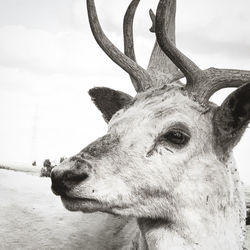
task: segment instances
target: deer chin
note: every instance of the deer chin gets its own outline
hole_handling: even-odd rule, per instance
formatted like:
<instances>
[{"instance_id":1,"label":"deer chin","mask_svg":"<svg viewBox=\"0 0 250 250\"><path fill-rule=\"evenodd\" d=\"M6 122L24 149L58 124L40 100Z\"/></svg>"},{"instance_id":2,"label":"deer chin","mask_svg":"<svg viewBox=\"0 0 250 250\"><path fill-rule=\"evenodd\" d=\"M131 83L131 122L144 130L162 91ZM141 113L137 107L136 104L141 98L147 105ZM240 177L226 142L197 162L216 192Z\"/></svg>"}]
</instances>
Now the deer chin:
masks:
<instances>
[{"instance_id":1,"label":"deer chin","mask_svg":"<svg viewBox=\"0 0 250 250\"><path fill-rule=\"evenodd\" d=\"M81 211L87 213L91 213L99 211L103 208L102 203L96 200L87 198L78 198L65 196L61 196L61 200L65 208L70 211Z\"/></svg>"},{"instance_id":2,"label":"deer chin","mask_svg":"<svg viewBox=\"0 0 250 250\"><path fill-rule=\"evenodd\" d=\"M107 202L103 202L95 199L89 198L82 198L69 196L63 195L65 196L61 196L61 200L65 208L70 211L80 211L86 213L103 212L112 214L119 215L131 216L131 213L127 213L127 209L129 210L130 206L114 204L113 203L111 204Z\"/></svg>"}]
</instances>

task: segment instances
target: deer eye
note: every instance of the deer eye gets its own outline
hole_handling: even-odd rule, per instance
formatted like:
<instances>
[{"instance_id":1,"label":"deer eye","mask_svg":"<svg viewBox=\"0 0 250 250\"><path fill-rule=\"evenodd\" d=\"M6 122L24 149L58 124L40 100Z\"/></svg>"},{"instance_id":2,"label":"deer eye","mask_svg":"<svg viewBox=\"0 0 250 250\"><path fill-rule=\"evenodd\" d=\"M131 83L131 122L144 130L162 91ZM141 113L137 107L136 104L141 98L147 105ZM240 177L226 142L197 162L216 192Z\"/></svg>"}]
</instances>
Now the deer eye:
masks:
<instances>
[{"instance_id":1,"label":"deer eye","mask_svg":"<svg viewBox=\"0 0 250 250\"><path fill-rule=\"evenodd\" d=\"M190 138L189 134L186 133L186 132L179 130L170 130L162 136L162 139L167 142L171 143L171 144L176 146L181 147L186 145Z\"/></svg>"}]
</instances>

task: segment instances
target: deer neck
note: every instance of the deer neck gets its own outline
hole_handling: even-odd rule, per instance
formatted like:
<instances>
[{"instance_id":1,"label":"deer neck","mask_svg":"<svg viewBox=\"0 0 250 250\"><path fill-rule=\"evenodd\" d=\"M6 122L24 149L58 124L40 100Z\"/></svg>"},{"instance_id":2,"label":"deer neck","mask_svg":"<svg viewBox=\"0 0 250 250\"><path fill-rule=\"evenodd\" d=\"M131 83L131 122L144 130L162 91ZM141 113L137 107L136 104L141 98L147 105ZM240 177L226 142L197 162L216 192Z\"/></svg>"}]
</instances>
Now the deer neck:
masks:
<instances>
[{"instance_id":1,"label":"deer neck","mask_svg":"<svg viewBox=\"0 0 250 250\"><path fill-rule=\"evenodd\" d=\"M165 250L170 249L168 250L179 249L187 249L185 250L194 249L192 244L191 244L185 236L184 233L178 232L178 230L173 230L172 226L168 222L161 220L142 219L138 219L138 224L147 246L145 249L150 250Z\"/></svg>"},{"instance_id":2,"label":"deer neck","mask_svg":"<svg viewBox=\"0 0 250 250\"><path fill-rule=\"evenodd\" d=\"M170 250L179 249L226 250L243 250L244 234L243 236L245 222L244 218L245 212L244 198L240 181L232 157L226 165L217 167L227 167L229 176L231 180L229 184L230 188L227 188L228 192L224 194L223 190L220 190L221 194L217 196L209 193L209 199L205 190L193 190L193 194L197 199L192 201L186 206L180 205L172 209L168 208L172 213L174 218L162 219L146 219L144 218L138 219L138 224L149 250ZM190 199L184 188L182 191L183 199ZM225 200L225 205L222 201L224 196L228 196Z\"/></svg>"},{"instance_id":3,"label":"deer neck","mask_svg":"<svg viewBox=\"0 0 250 250\"><path fill-rule=\"evenodd\" d=\"M139 219L138 222L142 235L145 241L147 246L145 249L150 250L179 250L183 249L188 250L194 249L211 250L242 250L242 243L238 239L238 233L240 232L232 228L231 229L233 230L227 229L231 227L227 223L221 224L216 227L212 226L212 223L207 222L210 225L203 225L199 227L194 225L176 224L169 224L169 222L158 220ZM214 218L215 221L219 221L219 219Z\"/></svg>"}]
</instances>

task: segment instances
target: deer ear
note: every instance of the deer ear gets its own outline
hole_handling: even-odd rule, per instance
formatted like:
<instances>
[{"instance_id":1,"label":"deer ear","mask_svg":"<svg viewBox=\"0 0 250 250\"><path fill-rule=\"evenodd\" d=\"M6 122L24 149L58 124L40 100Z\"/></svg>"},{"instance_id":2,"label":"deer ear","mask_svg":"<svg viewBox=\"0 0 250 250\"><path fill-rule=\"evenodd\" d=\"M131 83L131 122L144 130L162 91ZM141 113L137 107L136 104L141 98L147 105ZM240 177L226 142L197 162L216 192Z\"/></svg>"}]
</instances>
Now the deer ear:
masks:
<instances>
[{"instance_id":1,"label":"deer ear","mask_svg":"<svg viewBox=\"0 0 250 250\"><path fill-rule=\"evenodd\" d=\"M250 120L250 83L248 83L239 88L230 94L222 104L216 111L214 117L214 126L217 140L224 150L225 149L232 148L236 145L244 131Z\"/></svg>"},{"instance_id":2,"label":"deer ear","mask_svg":"<svg viewBox=\"0 0 250 250\"><path fill-rule=\"evenodd\" d=\"M88 92L91 97L92 101L94 102L97 107L102 113L105 121L108 123L112 117L117 111L121 109L126 105L127 105L131 102L133 98L129 95L123 92L114 90L109 88L101 87L97 87L89 90L89 92Z\"/></svg>"}]
</instances>

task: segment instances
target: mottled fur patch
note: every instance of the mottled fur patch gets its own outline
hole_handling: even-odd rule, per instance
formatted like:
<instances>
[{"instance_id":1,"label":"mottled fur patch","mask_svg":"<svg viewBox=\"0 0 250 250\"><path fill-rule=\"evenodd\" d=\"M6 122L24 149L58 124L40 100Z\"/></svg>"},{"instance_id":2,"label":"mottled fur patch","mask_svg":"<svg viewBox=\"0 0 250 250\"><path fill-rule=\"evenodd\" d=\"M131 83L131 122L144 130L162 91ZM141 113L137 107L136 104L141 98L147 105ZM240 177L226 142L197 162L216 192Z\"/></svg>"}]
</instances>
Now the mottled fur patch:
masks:
<instances>
[{"instance_id":1,"label":"mottled fur patch","mask_svg":"<svg viewBox=\"0 0 250 250\"><path fill-rule=\"evenodd\" d=\"M99 158L105 156L106 154L110 154L115 147L119 144L119 138L120 137L109 134L106 135L98 139L89 145L80 152L81 157L84 158L90 158L88 157Z\"/></svg>"}]
</instances>

